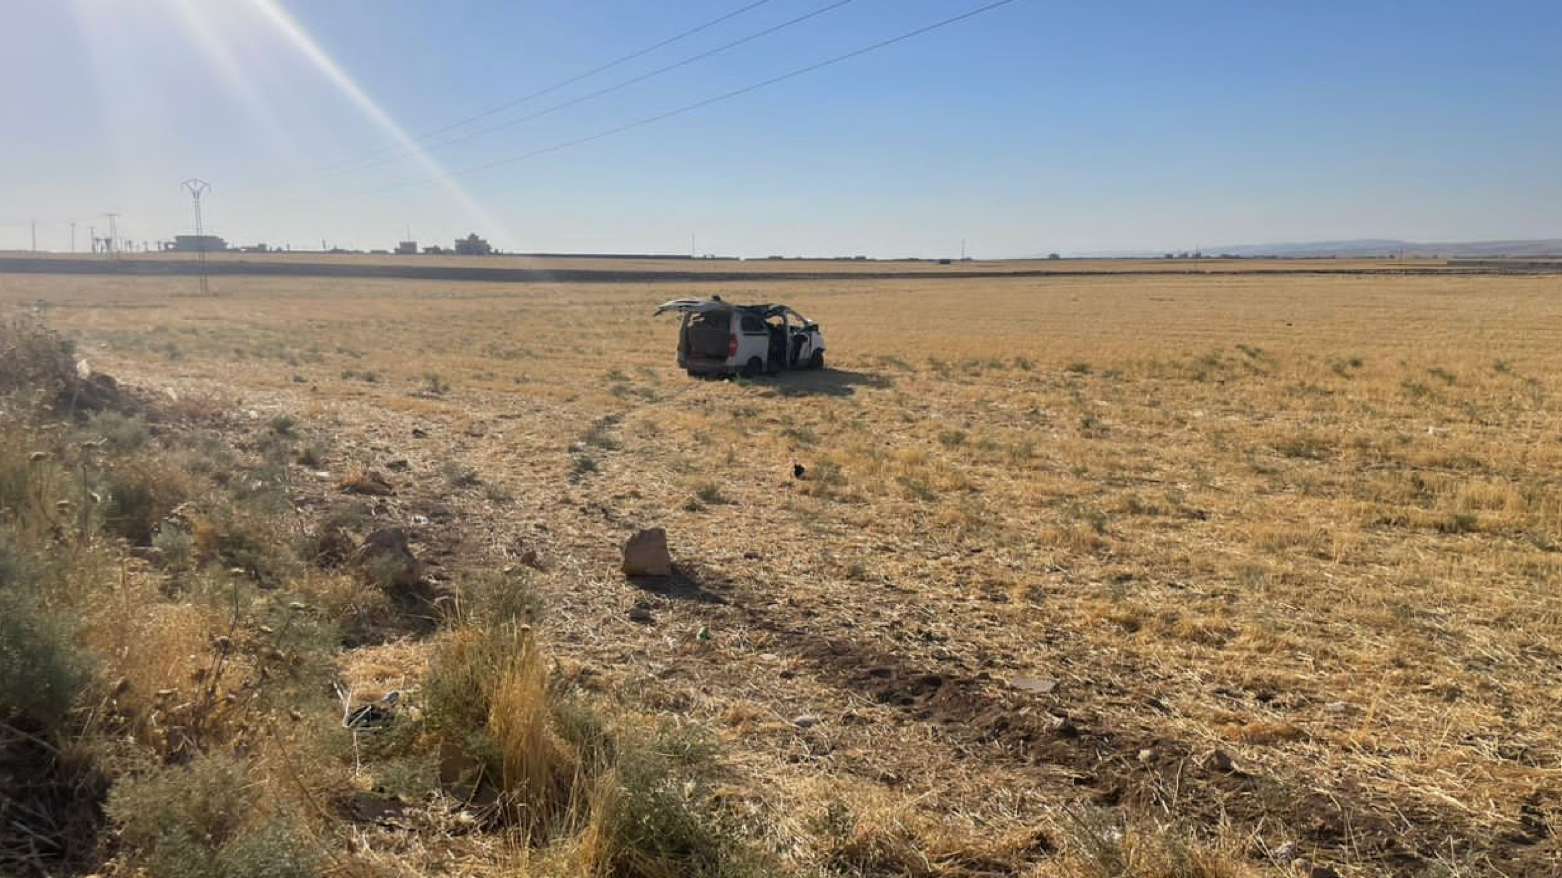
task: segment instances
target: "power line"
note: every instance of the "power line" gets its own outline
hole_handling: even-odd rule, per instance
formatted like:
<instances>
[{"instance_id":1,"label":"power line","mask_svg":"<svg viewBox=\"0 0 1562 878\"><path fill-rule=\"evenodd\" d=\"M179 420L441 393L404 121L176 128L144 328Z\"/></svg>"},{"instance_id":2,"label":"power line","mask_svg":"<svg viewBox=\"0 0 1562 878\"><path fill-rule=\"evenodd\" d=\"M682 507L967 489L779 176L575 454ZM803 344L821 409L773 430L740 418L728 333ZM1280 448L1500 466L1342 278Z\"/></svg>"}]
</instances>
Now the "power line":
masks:
<instances>
[{"instance_id":1,"label":"power line","mask_svg":"<svg viewBox=\"0 0 1562 878\"><path fill-rule=\"evenodd\" d=\"M648 72L524 116L462 134L431 146L442 147L470 140L583 103L689 65L801 23L856 1L852 0L836 0L829 4L736 40ZM414 144L404 150L353 169L363 170L407 157L424 150Z\"/></svg>"},{"instance_id":2,"label":"power line","mask_svg":"<svg viewBox=\"0 0 1562 878\"><path fill-rule=\"evenodd\" d=\"M432 183L476 173L581 145L661 121L768 87L899 43L980 15L1010 4L1017 0L997 0L991 3L896 36L741 88L589 135L517 155L426 178L369 190L373 192L387 191Z\"/></svg>"},{"instance_id":3,"label":"power line","mask_svg":"<svg viewBox=\"0 0 1562 878\"><path fill-rule=\"evenodd\" d=\"M756 0L738 8L652 45L620 57L581 73L570 76L543 88L412 138L415 143L423 141L546 95L651 53L657 50L697 34L775 0ZM389 152L402 150L402 145L388 150L382 150L371 154L365 158L373 158ZM358 162L349 162L347 167L355 166Z\"/></svg>"}]
</instances>

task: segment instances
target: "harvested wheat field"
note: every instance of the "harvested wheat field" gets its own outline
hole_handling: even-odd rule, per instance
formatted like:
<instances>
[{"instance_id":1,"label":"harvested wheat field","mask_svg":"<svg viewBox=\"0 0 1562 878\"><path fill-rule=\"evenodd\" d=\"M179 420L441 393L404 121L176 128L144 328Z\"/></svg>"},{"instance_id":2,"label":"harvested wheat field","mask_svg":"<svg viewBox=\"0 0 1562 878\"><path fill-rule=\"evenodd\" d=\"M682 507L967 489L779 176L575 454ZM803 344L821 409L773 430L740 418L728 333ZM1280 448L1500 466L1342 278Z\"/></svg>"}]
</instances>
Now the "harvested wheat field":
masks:
<instances>
[{"instance_id":1,"label":"harvested wheat field","mask_svg":"<svg viewBox=\"0 0 1562 878\"><path fill-rule=\"evenodd\" d=\"M152 875L178 851L136 804L247 785L273 804L260 822L245 809L199 856L237 858L281 832L316 873L348 875L777 874L976 876L1547 876L1562 874L1562 596L1562 281L1554 276L1228 274L662 284L501 284L305 278L219 278L201 299L191 279L0 275L0 306L33 312L138 401L137 414L11 432L41 442L64 431L145 431L105 473L152 472L145 526L77 534L112 574L64 573L42 604L81 623L73 642L98 658L68 727L103 775L93 868ZM751 381L695 381L675 367L676 321L649 315L661 300L711 294L792 305L824 327L830 368ZM629 582L618 568L625 539L645 527L665 527L677 575ZM382 528L401 528L416 564L387 575L366 544ZM16 538L39 557L60 557L60 522ZM394 690L383 722L344 725L343 715ZM288 646L279 639L304 615L313 639ZM75 470L60 450L62 492Z\"/></svg>"}]
</instances>

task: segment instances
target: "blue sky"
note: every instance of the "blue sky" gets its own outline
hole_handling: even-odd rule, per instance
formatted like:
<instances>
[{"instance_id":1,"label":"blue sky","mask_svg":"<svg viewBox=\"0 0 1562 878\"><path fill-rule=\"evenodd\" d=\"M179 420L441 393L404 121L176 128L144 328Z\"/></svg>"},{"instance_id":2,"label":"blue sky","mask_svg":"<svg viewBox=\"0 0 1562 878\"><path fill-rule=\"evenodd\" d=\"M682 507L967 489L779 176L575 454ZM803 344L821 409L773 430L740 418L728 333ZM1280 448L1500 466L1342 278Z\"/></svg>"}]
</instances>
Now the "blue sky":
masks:
<instances>
[{"instance_id":1,"label":"blue sky","mask_svg":"<svg viewBox=\"0 0 1562 878\"><path fill-rule=\"evenodd\" d=\"M698 63L483 137L363 168L363 159L398 150L393 125L415 136L560 81L744 6L749 1L522 0L0 0L8 26L0 35L0 248L25 248L36 217L40 248L65 249L74 219L80 248L105 211L120 211L122 231L139 242L190 230L190 207L178 184L191 175L208 179L207 228L239 243L388 247L405 233L437 244L474 230L509 250L687 252L692 234L701 253L951 256L965 238L976 257L1362 237L1450 240L1562 236L1562 2L1059 2L1020 0L958 24L737 98L590 143L438 182L431 177L560 144L760 81L983 5L984 0L859 0ZM831 0L772 0L692 37L483 121L484 126L548 108L828 5Z\"/></svg>"}]
</instances>

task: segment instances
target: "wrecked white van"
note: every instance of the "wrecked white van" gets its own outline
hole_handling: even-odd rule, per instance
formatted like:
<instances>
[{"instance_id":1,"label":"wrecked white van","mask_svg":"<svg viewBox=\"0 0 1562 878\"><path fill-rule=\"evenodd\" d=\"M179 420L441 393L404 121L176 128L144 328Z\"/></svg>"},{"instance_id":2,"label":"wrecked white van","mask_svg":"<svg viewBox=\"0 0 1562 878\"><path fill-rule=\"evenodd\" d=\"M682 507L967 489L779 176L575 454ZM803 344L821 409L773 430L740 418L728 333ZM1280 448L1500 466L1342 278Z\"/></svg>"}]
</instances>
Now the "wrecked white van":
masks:
<instances>
[{"instance_id":1,"label":"wrecked white van","mask_svg":"<svg viewBox=\"0 0 1562 878\"><path fill-rule=\"evenodd\" d=\"M824 341L818 324L808 320L788 306L773 304L739 305L726 302L716 296L709 299L681 299L662 303L653 314L676 313L681 315L678 349L678 364L692 376L738 375L750 377L793 369L821 369L824 364Z\"/></svg>"}]
</instances>

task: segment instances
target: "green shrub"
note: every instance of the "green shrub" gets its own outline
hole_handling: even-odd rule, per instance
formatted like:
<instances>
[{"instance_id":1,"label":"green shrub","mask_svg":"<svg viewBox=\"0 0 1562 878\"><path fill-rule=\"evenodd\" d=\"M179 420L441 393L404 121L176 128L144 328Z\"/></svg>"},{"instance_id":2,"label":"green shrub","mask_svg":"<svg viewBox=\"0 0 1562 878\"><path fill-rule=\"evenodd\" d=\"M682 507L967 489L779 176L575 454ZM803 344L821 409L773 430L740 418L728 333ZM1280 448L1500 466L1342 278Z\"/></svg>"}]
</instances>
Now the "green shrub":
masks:
<instances>
[{"instance_id":1,"label":"green shrub","mask_svg":"<svg viewBox=\"0 0 1562 878\"><path fill-rule=\"evenodd\" d=\"M632 876L729 876L768 874L759 857L724 816L696 793L701 779L713 769L713 752L701 736L666 727L649 737L621 736L612 748L611 764L603 767L591 793L593 809L592 824L584 854L593 873Z\"/></svg>"},{"instance_id":2,"label":"green shrub","mask_svg":"<svg viewBox=\"0 0 1562 878\"><path fill-rule=\"evenodd\" d=\"M146 422L141 416L131 416L110 410L93 415L87 424L87 431L103 439L111 449L122 453L139 450L150 440L151 434Z\"/></svg>"},{"instance_id":3,"label":"green shrub","mask_svg":"<svg viewBox=\"0 0 1562 878\"><path fill-rule=\"evenodd\" d=\"M538 617L542 605L523 570L510 569L502 571L483 571L463 578L460 584L463 603L461 612L467 621L483 625L501 625L514 622L530 622Z\"/></svg>"},{"instance_id":4,"label":"green shrub","mask_svg":"<svg viewBox=\"0 0 1562 878\"><path fill-rule=\"evenodd\" d=\"M121 779L112 789L106 809L134 860L159 878L310 878L321 873L321 852L252 780L246 763L231 756L206 755L186 765L161 768L146 775Z\"/></svg>"},{"instance_id":5,"label":"green shrub","mask_svg":"<svg viewBox=\"0 0 1562 878\"><path fill-rule=\"evenodd\" d=\"M40 605L35 596L29 593L30 583L16 581L23 568L6 553L0 555L0 632L0 721L25 724L51 733L63 725L77 694L89 681L91 665L88 655L74 643L70 626Z\"/></svg>"},{"instance_id":6,"label":"green shrub","mask_svg":"<svg viewBox=\"0 0 1562 878\"><path fill-rule=\"evenodd\" d=\"M165 510L159 506L152 483L137 473L112 472L107 475L106 495L103 499L102 513L104 529L137 545L149 545Z\"/></svg>"}]
</instances>

